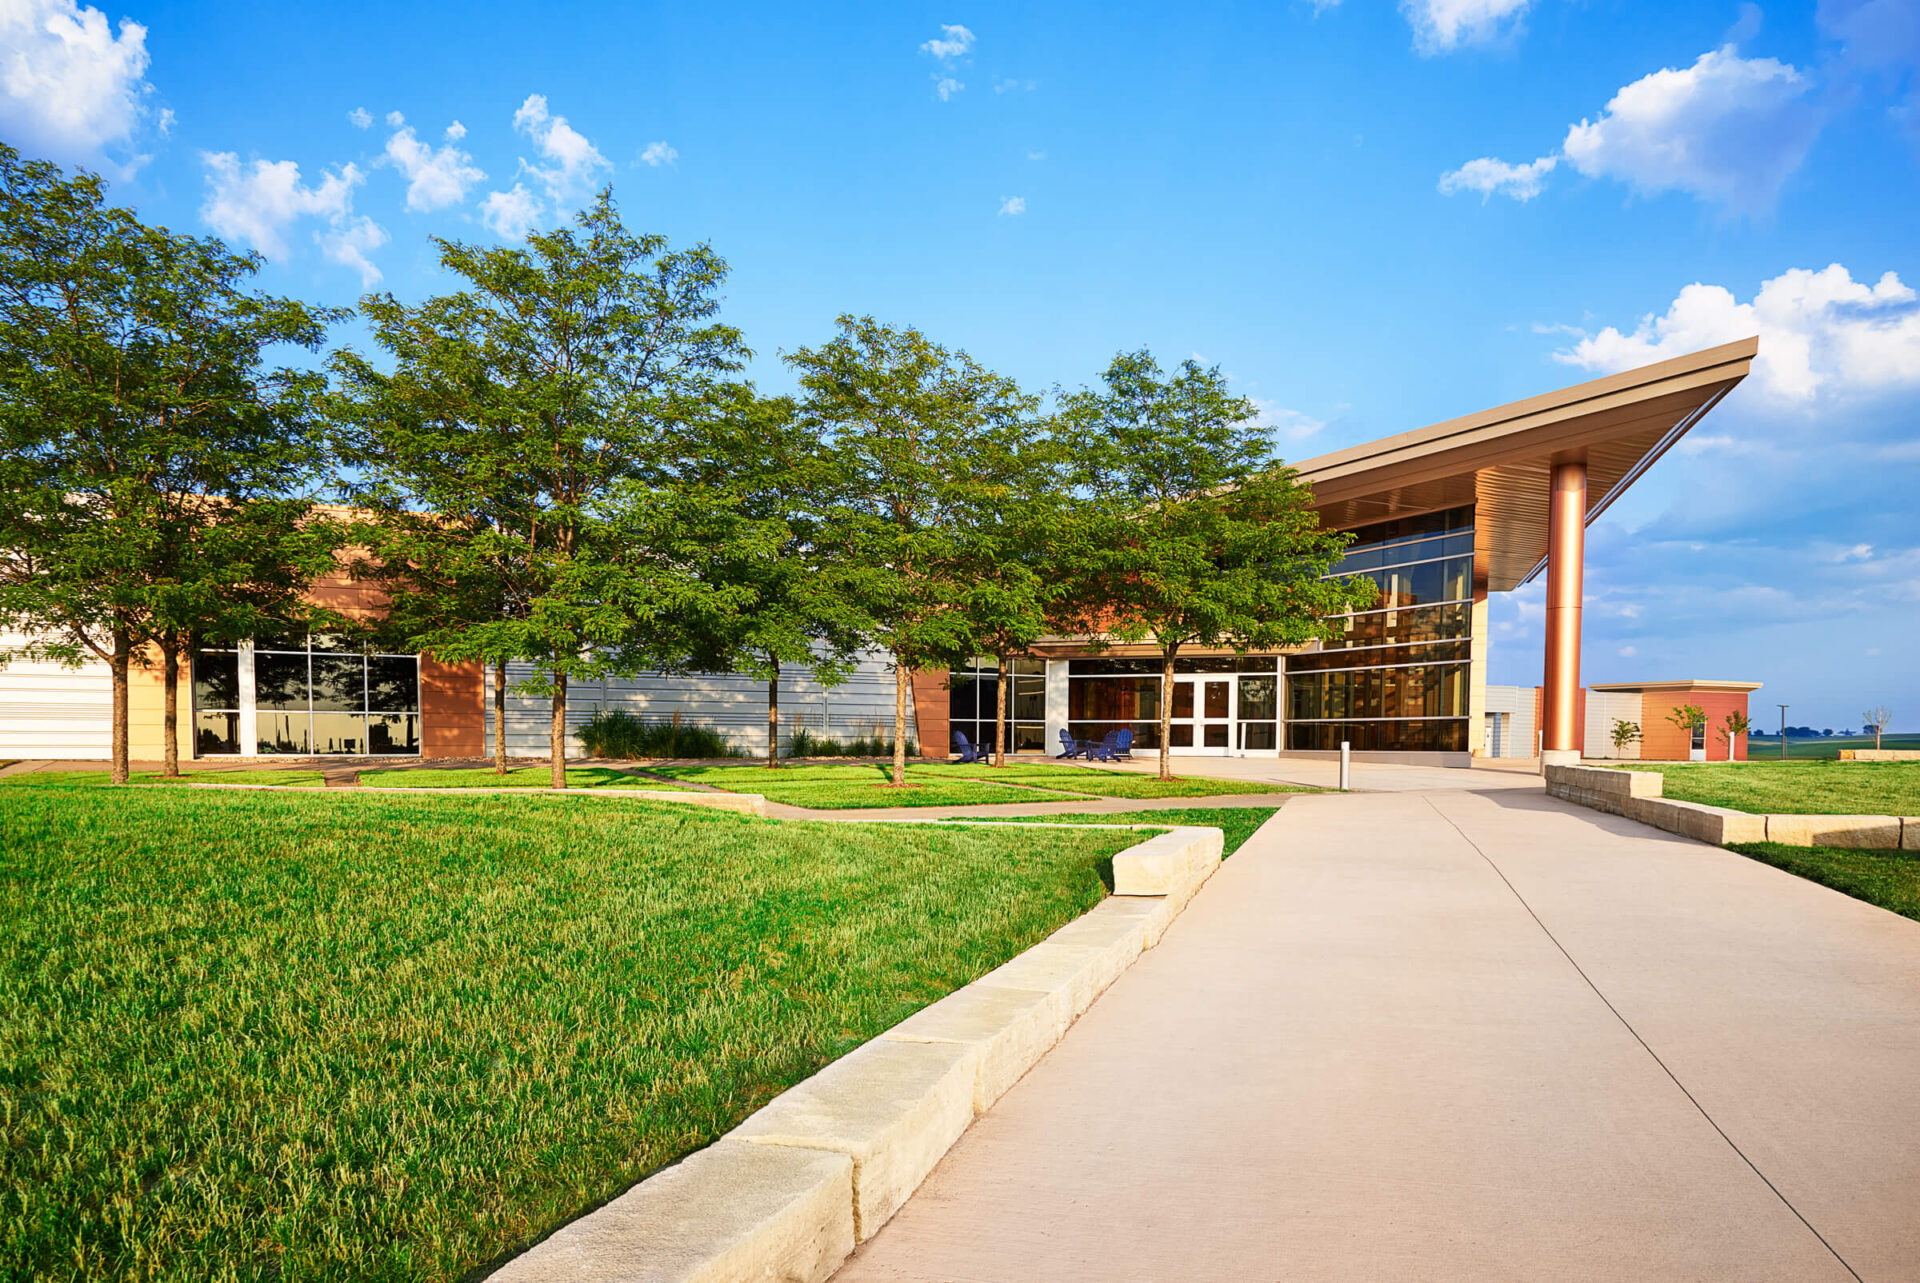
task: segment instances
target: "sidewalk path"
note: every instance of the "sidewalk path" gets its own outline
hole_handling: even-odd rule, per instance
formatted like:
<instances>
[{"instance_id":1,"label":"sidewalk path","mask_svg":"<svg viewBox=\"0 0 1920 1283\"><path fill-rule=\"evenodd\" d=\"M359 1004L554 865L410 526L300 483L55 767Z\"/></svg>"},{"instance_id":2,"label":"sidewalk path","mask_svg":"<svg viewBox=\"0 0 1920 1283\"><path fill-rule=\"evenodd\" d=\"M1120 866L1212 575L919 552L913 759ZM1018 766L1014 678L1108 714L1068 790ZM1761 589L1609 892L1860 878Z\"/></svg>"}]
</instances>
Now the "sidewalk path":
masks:
<instances>
[{"instance_id":1,"label":"sidewalk path","mask_svg":"<svg viewBox=\"0 0 1920 1283\"><path fill-rule=\"evenodd\" d=\"M954 1149L903 1211L844 1267L840 1280L1896 1280L1920 1277L1920 925L1718 849L1516 790L1296 797L1230 860L1174 927Z\"/></svg>"}]
</instances>

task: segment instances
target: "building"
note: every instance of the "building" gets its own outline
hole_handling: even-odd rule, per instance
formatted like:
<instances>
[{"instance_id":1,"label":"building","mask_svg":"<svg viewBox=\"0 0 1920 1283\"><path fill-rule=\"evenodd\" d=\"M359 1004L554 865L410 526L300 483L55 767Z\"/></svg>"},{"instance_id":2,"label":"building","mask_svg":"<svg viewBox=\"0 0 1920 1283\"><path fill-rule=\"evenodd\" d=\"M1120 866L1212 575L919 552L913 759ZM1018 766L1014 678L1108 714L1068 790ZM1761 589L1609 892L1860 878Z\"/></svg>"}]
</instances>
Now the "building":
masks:
<instances>
[{"instance_id":1,"label":"building","mask_svg":"<svg viewBox=\"0 0 1920 1283\"><path fill-rule=\"evenodd\" d=\"M1748 715L1750 694L1763 684L1755 682L1683 680L1653 682L1597 684L1581 689L1576 704L1583 756L1589 759L1743 761L1749 756L1746 733L1729 737L1723 733L1729 715ZM1528 758L1536 754L1535 728L1540 724L1544 687L1488 687L1484 704L1485 738L1481 753L1488 757ZM1690 703L1706 713L1707 722L1690 733L1670 719L1675 710ZM1638 740L1615 746L1612 733L1617 722L1629 722L1641 732Z\"/></svg>"},{"instance_id":2,"label":"building","mask_svg":"<svg viewBox=\"0 0 1920 1283\"><path fill-rule=\"evenodd\" d=\"M1364 757L1459 764L1531 743L1536 727L1546 760L1575 760L1588 745L1579 676L1584 529L1748 374L1758 341L1749 338L1297 463L1326 525L1355 535L1338 573L1369 576L1380 589L1377 607L1342 617L1336 639L1282 654L1188 651L1179 662L1171 712L1173 752L1183 755L1329 754L1345 742ZM492 751L481 669L412 656L346 653L325 637L274 638L199 658L181 696L182 753L212 757L323 753L464 757ZM1084 638L1046 638L1013 671L1008 743L1022 753L1048 753L1063 731L1082 739L1129 727L1139 748L1159 747L1159 664L1150 647L1091 648ZM0 671L0 756L106 756L106 672L16 665ZM722 674L578 683L569 692L571 726L606 708L713 727L750 753L766 752L765 684ZM1511 693L1486 687L1488 598L1547 575L1546 681L1525 725ZM782 731L842 737L891 733L893 683L884 656L868 656L845 686L825 691L800 667L781 682ZM911 732L927 755L942 756L957 729L977 743L993 742L995 665L985 660L954 671L914 673ZM159 756L159 675L149 667L135 676L132 756ZM542 755L547 746L545 704L514 698L508 707L508 751ZM330 581L315 588L324 603L369 613L380 608L361 585ZM1647 703L1665 695L1652 686L1594 690Z\"/></svg>"}]
</instances>

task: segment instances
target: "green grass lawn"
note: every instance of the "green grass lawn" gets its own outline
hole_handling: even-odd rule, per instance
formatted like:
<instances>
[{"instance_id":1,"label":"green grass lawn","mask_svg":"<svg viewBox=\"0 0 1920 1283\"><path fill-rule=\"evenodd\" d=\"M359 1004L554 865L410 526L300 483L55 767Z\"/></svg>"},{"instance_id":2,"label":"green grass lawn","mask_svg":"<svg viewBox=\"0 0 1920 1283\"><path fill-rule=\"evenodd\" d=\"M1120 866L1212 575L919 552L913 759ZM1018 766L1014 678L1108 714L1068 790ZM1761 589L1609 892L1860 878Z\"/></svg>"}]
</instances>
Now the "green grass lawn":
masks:
<instances>
[{"instance_id":1,"label":"green grass lawn","mask_svg":"<svg viewBox=\"0 0 1920 1283\"><path fill-rule=\"evenodd\" d=\"M1159 827L1196 826L1220 828L1224 834L1223 856L1230 856L1263 824L1277 812L1278 807L1242 807L1178 809L1115 813L1066 814L1028 817L1006 823L1046 823L1116 825L1150 825ZM1149 836L1135 831L1135 840Z\"/></svg>"},{"instance_id":2,"label":"green grass lawn","mask_svg":"<svg viewBox=\"0 0 1920 1283\"><path fill-rule=\"evenodd\" d=\"M290 769L286 770L263 769L255 770L183 771L178 781L202 783L319 786L324 784L323 773L317 770ZM0 784L11 785L58 784L72 786L109 786L110 774L105 770L62 772L32 772L0 778ZM143 772L130 775L131 782L139 784L175 783L157 773Z\"/></svg>"},{"instance_id":3,"label":"green grass lawn","mask_svg":"<svg viewBox=\"0 0 1920 1283\"><path fill-rule=\"evenodd\" d=\"M736 792L759 793L774 801L811 809L839 809L1004 804L1059 800L1090 796L1147 799L1298 791L1283 786L1198 778L1181 778L1163 782L1149 775L1027 762L996 770L990 766L949 763L909 763L907 789L890 788L890 766L882 763L858 765L809 765L771 770L763 766L695 766L658 768L655 773Z\"/></svg>"},{"instance_id":4,"label":"green grass lawn","mask_svg":"<svg viewBox=\"0 0 1920 1283\"><path fill-rule=\"evenodd\" d=\"M551 768L546 766L511 769L503 776L495 774L491 767L442 769L404 768L362 771L359 776L362 786L376 788L549 788L551 781ZM604 767L569 768L565 774L570 788L615 788L649 790L672 790L674 785Z\"/></svg>"},{"instance_id":5,"label":"green grass lawn","mask_svg":"<svg viewBox=\"0 0 1920 1283\"><path fill-rule=\"evenodd\" d=\"M49 785L0 794L0 1279L449 1280L467 1277L729 1128L781 1089L1053 931L1101 899L1100 863L1138 838L1130 831L838 825L769 821L685 807L589 806L533 795L424 798L373 791L273 793Z\"/></svg>"},{"instance_id":6,"label":"green grass lawn","mask_svg":"<svg viewBox=\"0 0 1920 1283\"><path fill-rule=\"evenodd\" d=\"M1920 815L1920 762L1875 763L1803 761L1789 762L1624 764L1630 769L1656 771L1663 775L1663 795L1667 798L1757 813Z\"/></svg>"},{"instance_id":7,"label":"green grass lawn","mask_svg":"<svg viewBox=\"0 0 1920 1283\"><path fill-rule=\"evenodd\" d=\"M1734 845L1730 849L1907 917L1920 921L1920 853L1823 847L1803 847L1764 843Z\"/></svg>"}]
</instances>

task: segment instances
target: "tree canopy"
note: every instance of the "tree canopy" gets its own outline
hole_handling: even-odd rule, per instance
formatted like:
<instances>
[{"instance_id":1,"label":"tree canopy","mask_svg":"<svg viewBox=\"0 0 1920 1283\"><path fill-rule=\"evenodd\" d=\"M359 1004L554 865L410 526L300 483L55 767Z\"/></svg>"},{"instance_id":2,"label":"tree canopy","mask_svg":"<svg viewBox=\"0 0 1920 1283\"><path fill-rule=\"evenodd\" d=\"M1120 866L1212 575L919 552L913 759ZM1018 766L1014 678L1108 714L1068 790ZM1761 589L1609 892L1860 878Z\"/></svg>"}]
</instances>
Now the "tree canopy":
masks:
<instances>
[{"instance_id":1,"label":"tree canopy","mask_svg":"<svg viewBox=\"0 0 1920 1283\"><path fill-rule=\"evenodd\" d=\"M311 410L321 379L314 372L266 365L266 352L282 345L317 351L340 312L246 289L262 261L211 238L194 238L143 225L131 211L108 204L98 175L66 173L0 146L0 623L29 637L15 652L74 664L90 655L109 664L113 682L113 778L127 778L127 673L136 651L158 642L166 653L168 762L174 762L174 685L183 648L198 636L242 636L267 620L299 613L302 591L329 556L329 526L313 514L309 495L328 461Z\"/></svg>"}]
</instances>

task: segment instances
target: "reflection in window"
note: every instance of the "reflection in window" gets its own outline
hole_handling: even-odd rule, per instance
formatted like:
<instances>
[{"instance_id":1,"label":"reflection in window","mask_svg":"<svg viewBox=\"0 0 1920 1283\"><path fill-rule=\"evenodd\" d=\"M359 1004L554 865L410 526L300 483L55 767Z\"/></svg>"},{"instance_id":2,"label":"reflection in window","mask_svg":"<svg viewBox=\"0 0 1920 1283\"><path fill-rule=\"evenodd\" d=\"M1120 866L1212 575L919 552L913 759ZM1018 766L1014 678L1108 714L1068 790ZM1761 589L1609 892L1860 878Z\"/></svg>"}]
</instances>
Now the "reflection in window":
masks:
<instances>
[{"instance_id":1,"label":"reflection in window","mask_svg":"<svg viewBox=\"0 0 1920 1283\"><path fill-rule=\"evenodd\" d=\"M1359 528L1335 576L1354 576L1370 580L1377 592L1372 608L1337 618L1341 632L1318 652L1294 657L1288 661L1286 742L1289 749L1334 749L1344 740L1358 750L1465 751L1473 583L1474 509L1463 507Z\"/></svg>"},{"instance_id":2,"label":"reflection in window","mask_svg":"<svg viewBox=\"0 0 1920 1283\"><path fill-rule=\"evenodd\" d=\"M193 754L198 757L237 754L240 750L238 653L231 651L201 651L190 657L193 718Z\"/></svg>"},{"instance_id":3,"label":"reflection in window","mask_svg":"<svg viewBox=\"0 0 1920 1283\"><path fill-rule=\"evenodd\" d=\"M420 729L417 656L367 655L350 651L348 640L338 635L316 634L311 637L273 638L256 644L254 659L257 752L264 754L364 755L418 754Z\"/></svg>"},{"instance_id":4,"label":"reflection in window","mask_svg":"<svg viewBox=\"0 0 1920 1283\"><path fill-rule=\"evenodd\" d=\"M985 752L995 746L998 717L999 665L990 658L981 658L968 665L951 670L949 678L949 707L950 731L964 734L969 742ZM1008 694L1006 747L1010 753L1045 751L1045 660L1017 659L1012 661Z\"/></svg>"}]
</instances>

